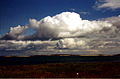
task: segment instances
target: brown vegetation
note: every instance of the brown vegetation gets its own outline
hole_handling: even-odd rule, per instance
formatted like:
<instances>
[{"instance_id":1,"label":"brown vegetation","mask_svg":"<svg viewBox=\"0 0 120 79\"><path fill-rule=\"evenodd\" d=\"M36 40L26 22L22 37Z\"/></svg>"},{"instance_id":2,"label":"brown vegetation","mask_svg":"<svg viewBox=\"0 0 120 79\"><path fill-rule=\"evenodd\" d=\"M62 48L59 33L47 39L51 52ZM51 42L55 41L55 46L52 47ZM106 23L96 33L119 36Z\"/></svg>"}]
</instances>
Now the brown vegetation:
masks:
<instances>
[{"instance_id":1,"label":"brown vegetation","mask_svg":"<svg viewBox=\"0 0 120 79\"><path fill-rule=\"evenodd\" d=\"M93 62L87 63L87 62L85 63L53 63L45 64L29 65L12 65L0 66L0 77L3 78L1 77L8 78L10 77L19 78L17 77L24 78L22 77L27 78L34 78L32 77L39 78L53 78L57 77L62 78L75 78L79 77L84 78L104 78L108 77L106 78L119 77L120 79L120 62Z\"/></svg>"}]
</instances>

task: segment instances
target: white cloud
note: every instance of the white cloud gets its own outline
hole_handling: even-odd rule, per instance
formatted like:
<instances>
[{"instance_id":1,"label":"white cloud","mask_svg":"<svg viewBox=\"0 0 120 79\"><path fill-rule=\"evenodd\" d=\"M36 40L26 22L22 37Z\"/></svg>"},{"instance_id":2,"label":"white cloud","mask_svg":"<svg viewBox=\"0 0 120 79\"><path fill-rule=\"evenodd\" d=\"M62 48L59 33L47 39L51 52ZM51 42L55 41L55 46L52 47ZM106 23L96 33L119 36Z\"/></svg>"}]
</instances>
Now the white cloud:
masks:
<instances>
[{"instance_id":1,"label":"white cloud","mask_svg":"<svg viewBox=\"0 0 120 79\"><path fill-rule=\"evenodd\" d=\"M107 18L102 19L102 20L107 21L110 23L111 23L115 26L119 28L120 28L120 15L116 16L115 16Z\"/></svg>"},{"instance_id":2,"label":"white cloud","mask_svg":"<svg viewBox=\"0 0 120 79\"><path fill-rule=\"evenodd\" d=\"M87 44L90 40L83 39L73 38L66 38L59 40L57 43L57 47L60 48L87 48L88 47Z\"/></svg>"},{"instance_id":3,"label":"white cloud","mask_svg":"<svg viewBox=\"0 0 120 79\"><path fill-rule=\"evenodd\" d=\"M52 17L50 16L48 16L44 18L39 21L37 21L34 19L30 19L30 23L29 23L30 25L29 26L37 30L37 36L41 38L44 37L48 38L57 37L63 37L78 36L83 35L89 33L98 31L98 32L105 28L112 28L110 29L114 28L111 26L113 25L104 21L96 21L82 20L82 19L79 14L78 14L74 12L64 12L60 14L58 14Z\"/></svg>"},{"instance_id":4,"label":"white cloud","mask_svg":"<svg viewBox=\"0 0 120 79\"><path fill-rule=\"evenodd\" d=\"M96 3L97 8L104 8L115 9L119 9L120 7L120 0L98 0Z\"/></svg>"},{"instance_id":5,"label":"white cloud","mask_svg":"<svg viewBox=\"0 0 120 79\"><path fill-rule=\"evenodd\" d=\"M19 25L15 27L11 27L10 30L9 34L14 35L19 35L25 31L28 27L26 26L21 26Z\"/></svg>"},{"instance_id":6,"label":"white cloud","mask_svg":"<svg viewBox=\"0 0 120 79\"><path fill-rule=\"evenodd\" d=\"M101 35L104 35L110 31L110 33L109 34L113 32L114 33L116 29L117 28L112 25L112 24L105 21L96 21L82 20L82 19L79 14L78 14L74 12L63 12L61 13L56 15L51 17L52 16L48 16L38 21L35 19L31 19L29 20L29 24L26 26L18 26L10 29L9 35L12 36L18 37L16 38L19 39L27 38L25 37L20 35L21 33L25 31L25 29L30 28L35 29L36 31L32 36L31 34L32 37L37 38L44 38L42 39L46 38L48 39L52 38L67 37L74 37L84 35L84 36L93 35L97 33L97 34L101 34L101 32L105 33Z\"/></svg>"}]
</instances>

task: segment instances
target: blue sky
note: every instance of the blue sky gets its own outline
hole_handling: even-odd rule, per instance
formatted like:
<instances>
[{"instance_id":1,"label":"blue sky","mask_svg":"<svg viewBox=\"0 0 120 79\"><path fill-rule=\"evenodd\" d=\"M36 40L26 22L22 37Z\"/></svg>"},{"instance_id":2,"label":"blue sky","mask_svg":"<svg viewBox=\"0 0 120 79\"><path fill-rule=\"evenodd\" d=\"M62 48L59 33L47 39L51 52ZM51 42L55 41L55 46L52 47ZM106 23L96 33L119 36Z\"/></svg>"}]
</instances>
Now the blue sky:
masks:
<instances>
[{"instance_id":1,"label":"blue sky","mask_svg":"<svg viewBox=\"0 0 120 79\"><path fill-rule=\"evenodd\" d=\"M79 13L81 17L81 18L89 20L97 20L97 19L109 17L116 16L120 15L120 10L119 6L109 6L108 4L106 8L106 5L98 6L100 7L94 7L99 4L98 0L1 0L0 3L0 34L3 34L9 31L9 29L12 25L12 27L19 25L23 25L27 24L29 19L31 18L35 18L35 19L39 20L47 16L53 16L59 13L69 11L74 12L72 11ZM108 1L109 4L109 1L107 0L102 0L104 1ZM115 0L113 1L117 1L119 0Z\"/></svg>"}]
</instances>

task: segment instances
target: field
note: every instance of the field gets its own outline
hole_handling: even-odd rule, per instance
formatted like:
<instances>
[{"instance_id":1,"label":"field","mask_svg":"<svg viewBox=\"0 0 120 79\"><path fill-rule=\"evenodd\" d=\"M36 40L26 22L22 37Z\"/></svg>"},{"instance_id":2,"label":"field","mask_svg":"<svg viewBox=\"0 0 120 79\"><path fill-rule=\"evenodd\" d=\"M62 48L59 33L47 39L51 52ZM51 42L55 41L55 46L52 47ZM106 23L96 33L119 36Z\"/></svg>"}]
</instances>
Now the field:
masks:
<instances>
[{"instance_id":1,"label":"field","mask_svg":"<svg viewBox=\"0 0 120 79\"><path fill-rule=\"evenodd\" d=\"M120 62L105 62L101 61L103 62L61 62L57 63L53 62L51 63L47 62L49 63L33 64L10 64L0 65L0 77L3 78L11 78L9 77L16 78L78 78L76 77L83 78L117 78L115 77L120 78Z\"/></svg>"}]
</instances>

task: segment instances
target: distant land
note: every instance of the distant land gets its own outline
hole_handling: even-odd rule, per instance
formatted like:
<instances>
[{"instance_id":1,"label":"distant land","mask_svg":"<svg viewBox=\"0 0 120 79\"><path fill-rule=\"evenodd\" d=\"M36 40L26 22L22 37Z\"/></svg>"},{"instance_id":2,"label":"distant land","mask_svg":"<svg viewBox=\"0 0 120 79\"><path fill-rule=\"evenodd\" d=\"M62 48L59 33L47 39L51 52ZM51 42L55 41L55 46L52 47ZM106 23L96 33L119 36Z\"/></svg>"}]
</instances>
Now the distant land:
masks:
<instances>
[{"instance_id":1,"label":"distant land","mask_svg":"<svg viewBox=\"0 0 120 79\"><path fill-rule=\"evenodd\" d=\"M60 56L53 55L55 56L40 56L22 57L0 57L0 78L120 78L120 55L112 56L68 56L64 55Z\"/></svg>"}]
</instances>

